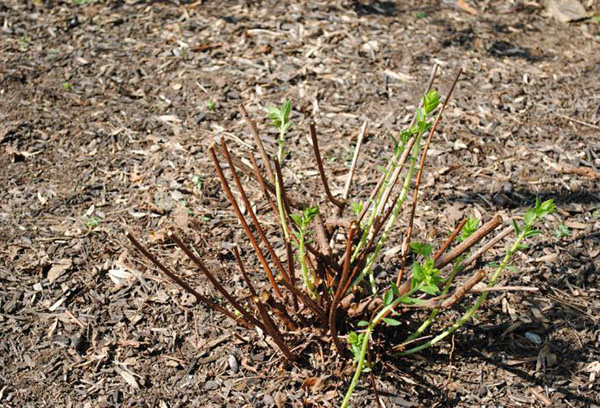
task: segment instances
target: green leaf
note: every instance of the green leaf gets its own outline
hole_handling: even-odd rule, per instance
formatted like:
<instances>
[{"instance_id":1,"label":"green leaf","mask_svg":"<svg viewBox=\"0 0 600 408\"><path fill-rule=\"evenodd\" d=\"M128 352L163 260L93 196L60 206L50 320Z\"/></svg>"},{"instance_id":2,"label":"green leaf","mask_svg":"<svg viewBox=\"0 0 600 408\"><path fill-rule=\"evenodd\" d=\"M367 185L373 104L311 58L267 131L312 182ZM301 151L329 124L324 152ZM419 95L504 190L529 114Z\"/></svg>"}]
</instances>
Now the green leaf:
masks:
<instances>
[{"instance_id":1,"label":"green leaf","mask_svg":"<svg viewBox=\"0 0 600 408\"><path fill-rule=\"evenodd\" d=\"M403 295L400 299L400 303L408 305L419 304L421 301L421 303L423 302L419 299L413 298L407 295Z\"/></svg>"},{"instance_id":2,"label":"green leaf","mask_svg":"<svg viewBox=\"0 0 600 408\"><path fill-rule=\"evenodd\" d=\"M532 225L532 224L536 217L536 213L535 209L528 209L524 215L524 221L526 225Z\"/></svg>"},{"instance_id":3,"label":"green leaf","mask_svg":"<svg viewBox=\"0 0 600 408\"><path fill-rule=\"evenodd\" d=\"M286 122L284 126L283 124L282 131L283 133L287 133L292 126L292 123L291 122L287 122L287 124Z\"/></svg>"},{"instance_id":4,"label":"green leaf","mask_svg":"<svg viewBox=\"0 0 600 408\"><path fill-rule=\"evenodd\" d=\"M413 134L410 130L403 130L401 133L401 143L403 147L406 145L411 138Z\"/></svg>"},{"instance_id":5,"label":"green leaf","mask_svg":"<svg viewBox=\"0 0 600 408\"><path fill-rule=\"evenodd\" d=\"M395 282L392 282L391 285L391 289L395 297L399 297L400 295L399 289L398 288Z\"/></svg>"},{"instance_id":6,"label":"green leaf","mask_svg":"<svg viewBox=\"0 0 600 408\"><path fill-rule=\"evenodd\" d=\"M283 103L280 108L281 116L283 122L288 122L289 117L291 110L291 101L287 101Z\"/></svg>"},{"instance_id":7,"label":"green leaf","mask_svg":"<svg viewBox=\"0 0 600 408\"><path fill-rule=\"evenodd\" d=\"M473 234L478 228L480 221L477 217L468 217L467 221L466 222L461 231L461 233L459 241L461 242L463 241Z\"/></svg>"},{"instance_id":8,"label":"green leaf","mask_svg":"<svg viewBox=\"0 0 600 408\"><path fill-rule=\"evenodd\" d=\"M369 325L369 322L367 321L361 320L363 321L359 321L357 325L359 326L357 327L365 327Z\"/></svg>"},{"instance_id":9,"label":"green leaf","mask_svg":"<svg viewBox=\"0 0 600 408\"><path fill-rule=\"evenodd\" d=\"M508 265L507 264L506 269L509 271L513 273L518 273L519 271L519 269L512 265Z\"/></svg>"},{"instance_id":10,"label":"green leaf","mask_svg":"<svg viewBox=\"0 0 600 408\"><path fill-rule=\"evenodd\" d=\"M299 214L290 214L290 217L298 227L301 227L303 224L303 220L301 215Z\"/></svg>"},{"instance_id":11,"label":"green leaf","mask_svg":"<svg viewBox=\"0 0 600 408\"><path fill-rule=\"evenodd\" d=\"M420 264L416 263L412 266L413 273L413 277L412 280L418 283L419 283L423 280L425 276L423 268Z\"/></svg>"},{"instance_id":12,"label":"green leaf","mask_svg":"<svg viewBox=\"0 0 600 408\"><path fill-rule=\"evenodd\" d=\"M539 198L536 198L536 202L534 211L535 211L537 218L542 218L546 216L555 212L556 210L556 206L553 199L550 199L541 203L539 202Z\"/></svg>"},{"instance_id":13,"label":"green leaf","mask_svg":"<svg viewBox=\"0 0 600 408\"><path fill-rule=\"evenodd\" d=\"M391 139L392 140L394 153L397 153L400 146L397 138L390 134L389 136Z\"/></svg>"},{"instance_id":14,"label":"green leaf","mask_svg":"<svg viewBox=\"0 0 600 408\"><path fill-rule=\"evenodd\" d=\"M517 222L513 219L512 221L516 236L517 235L521 234L520 233L520 229Z\"/></svg>"},{"instance_id":15,"label":"green leaf","mask_svg":"<svg viewBox=\"0 0 600 408\"><path fill-rule=\"evenodd\" d=\"M432 90L430 91L424 95L423 101L424 111L425 109L425 114L428 115L435 110L438 106L440 102L440 95L437 90Z\"/></svg>"},{"instance_id":16,"label":"green leaf","mask_svg":"<svg viewBox=\"0 0 600 408\"><path fill-rule=\"evenodd\" d=\"M385 306L387 306L391 304L394 298L394 294L392 289L390 289L385 293L384 297L383 302Z\"/></svg>"},{"instance_id":17,"label":"green leaf","mask_svg":"<svg viewBox=\"0 0 600 408\"><path fill-rule=\"evenodd\" d=\"M303 221L307 224L318 215L319 211L319 207L317 206L314 206L306 208L302 211Z\"/></svg>"},{"instance_id":18,"label":"green leaf","mask_svg":"<svg viewBox=\"0 0 600 408\"><path fill-rule=\"evenodd\" d=\"M431 255L432 251L432 249L431 245L427 244L423 244L418 242L413 242L409 244L410 247L415 253L420 255L426 258Z\"/></svg>"},{"instance_id":19,"label":"green leaf","mask_svg":"<svg viewBox=\"0 0 600 408\"><path fill-rule=\"evenodd\" d=\"M353 213L354 213L356 217L359 217L363 209L363 203L361 202L352 202L351 205L351 209Z\"/></svg>"},{"instance_id":20,"label":"green leaf","mask_svg":"<svg viewBox=\"0 0 600 408\"><path fill-rule=\"evenodd\" d=\"M392 318L384 318L382 319L387 325L392 326L397 326L401 324L401 322Z\"/></svg>"},{"instance_id":21,"label":"green leaf","mask_svg":"<svg viewBox=\"0 0 600 408\"><path fill-rule=\"evenodd\" d=\"M439 288L436 286L432 284L426 284L428 285L423 285L420 289L421 291L430 295L437 295L439 292Z\"/></svg>"},{"instance_id":22,"label":"green leaf","mask_svg":"<svg viewBox=\"0 0 600 408\"><path fill-rule=\"evenodd\" d=\"M532 229L525 231L524 237L527 238L533 237L541 234L541 231Z\"/></svg>"}]
</instances>

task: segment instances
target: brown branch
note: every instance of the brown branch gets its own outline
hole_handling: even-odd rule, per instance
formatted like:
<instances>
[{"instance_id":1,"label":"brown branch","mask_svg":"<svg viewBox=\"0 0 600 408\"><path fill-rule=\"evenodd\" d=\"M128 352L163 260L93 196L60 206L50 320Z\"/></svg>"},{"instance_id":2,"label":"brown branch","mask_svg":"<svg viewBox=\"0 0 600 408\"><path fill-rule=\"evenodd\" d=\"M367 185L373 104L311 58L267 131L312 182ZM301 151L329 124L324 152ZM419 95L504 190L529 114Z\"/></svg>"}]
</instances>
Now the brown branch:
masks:
<instances>
[{"instance_id":1,"label":"brown branch","mask_svg":"<svg viewBox=\"0 0 600 408\"><path fill-rule=\"evenodd\" d=\"M240 179L233 165L229 151L224 138L222 138L221 141L222 148L231 171L235 183L241 196L243 202L262 241L271 257L284 278L289 281L290 279L280 259L273 248L265 234L263 229L255 213L244 189Z\"/></svg>"},{"instance_id":2,"label":"brown branch","mask_svg":"<svg viewBox=\"0 0 600 408\"><path fill-rule=\"evenodd\" d=\"M433 260L436 261L440 258L452 243L463 228L467 221L467 218L463 218L452 232L448 238L445 242L433 256Z\"/></svg>"},{"instance_id":3,"label":"brown branch","mask_svg":"<svg viewBox=\"0 0 600 408\"><path fill-rule=\"evenodd\" d=\"M317 136L314 122L310 122L310 133L314 152L317 163L317 165L321 179L326 195L331 203L332 203L339 208L343 209L345 205L345 200L339 200L334 197L330 191L322 160L319 149Z\"/></svg>"},{"instance_id":4,"label":"brown branch","mask_svg":"<svg viewBox=\"0 0 600 408\"><path fill-rule=\"evenodd\" d=\"M298 356L292 353L286 344L282 335L276 327L258 296L252 298L252 300L256 305L262 318L265 323L266 332L271 336L278 347L282 352L288 360L293 361L298 359Z\"/></svg>"},{"instance_id":5,"label":"brown branch","mask_svg":"<svg viewBox=\"0 0 600 408\"><path fill-rule=\"evenodd\" d=\"M350 269L350 258L354 236L357 229L357 223L353 221L348 231L348 236L345 253L345 259L341 276L333 299L331 305L329 313L329 327L332 339L339 355L344 356L345 350L342 346L337 334L336 320L337 306L344 292L344 288L347 280Z\"/></svg>"},{"instance_id":6,"label":"brown branch","mask_svg":"<svg viewBox=\"0 0 600 408\"><path fill-rule=\"evenodd\" d=\"M136 248L168 277L182 288L194 296L196 299L215 311L219 312L236 321L247 328L251 329L255 328L253 324L241 318L237 317L230 311L212 301L199 293L183 280L167 268L143 246L136 240L130 232L126 232L125 235Z\"/></svg>"},{"instance_id":7,"label":"brown branch","mask_svg":"<svg viewBox=\"0 0 600 408\"><path fill-rule=\"evenodd\" d=\"M460 68L452 84L447 96L433 125L429 132L428 138L425 145L419 165L419 169L417 173L413 196L412 206L408 224L402 249L402 255L401 272L404 268L404 267L408 253L408 249L409 243L412 233L413 226L420 185L424 169L425 162L431 141L454 90L458 80L462 72Z\"/></svg>"},{"instance_id":8,"label":"brown branch","mask_svg":"<svg viewBox=\"0 0 600 408\"><path fill-rule=\"evenodd\" d=\"M258 181L262 191L265 198L268 202L274 214L277 215L278 211L275 201L270 197L269 193L269 189L264 179L261 174L256 161L254 155L250 154L249 157L253 167L254 175L255 179ZM273 188L272 193L275 189Z\"/></svg>"},{"instance_id":9,"label":"brown branch","mask_svg":"<svg viewBox=\"0 0 600 408\"><path fill-rule=\"evenodd\" d=\"M485 273L483 270L479 270L472 276L462 285L456 288L453 294L448 298L441 302L440 307L442 309L448 308L452 306L462 299L471 289L485 277Z\"/></svg>"},{"instance_id":10,"label":"brown branch","mask_svg":"<svg viewBox=\"0 0 600 408\"><path fill-rule=\"evenodd\" d=\"M394 171L388 181L388 187L383 193L378 209L376 209L377 213L378 213L384 209L387 202L403 168L416 141L416 136L413 136L407 143L401 156L396 163L391 164L395 166Z\"/></svg>"},{"instance_id":11,"label":"brown branch","mask_svg":"<svg viewBox=\"0 0 600 408\"><path fill-rule=\"evenodd\" d=\"M294 361L296 358L289 350L289 349L285 344L283 337L277 330L261 302L255 289L246 271L237 246L233 246L233 252L243 277L247 284L252 295L252 299L259 312L260 315L264 322L264 331L272 337L277 345L287 358ZM276 303L276 301L272 299L272 303ZM280 307L284 306L279 305Z\"/></svg>"},{"instance_id":12,"label":"brown branch","mask_svg":"<svg viewBox=\"0 0 600 408\"><path fill-rule=\"evenodd\" d=\"M502 230L498 235L491 239L491 240L476 251L468 258L462 263L467 266L474 262L481 256L490 249L512 232L514 231L514 227L510 226Z\"/></svg>"},{"instance_id":13,"label":"brown branch","mask_svg":"<svg viewBox=\"0 0 600 408\"><path fill-rule=\"evenodd\" d=\"M214 276L205 266L201 260L174 234L172 232L168 232L168 237L174 241L177 245L186 255L189 258L197 265L200 270L217 290L219 292L229 301L231 305L243 315L248 321L264 330L264 326L256 318L246 311L243 307L220 283Z\"/></svg>"},{"instance_id":14,"label":"brown branch","mask_svg":"<svg viewBox=\"0 0 600 408\"><path fill-rule=\"evenodd\" d=\"M326 219L325 222L325 227L329 230L330 230L337 227L342 227L346 229L348 229L354 220L349 218L345 218L332 216Z\"/></svg>"},{"instance_id":15,"label":"brown branch","mask_svg":"<svg viewBox=\"0 0 600 408\"><path fill-rule=\"evenodd\" d=\"M274 175L272 170L270 166L270 162L269 157L265 150L261 140L259 136L257 128L254 122L250 119L244 106L241 102L238 107L241 114L244 120L247 124L251 132L255 142L257 146L262 159L269 178L273 183L274 179Z\"/></svg>"},{"instance_id":16,"label":"brown branch","mask_svg":"<svg viewBox=\"0 0 600 408\"><path fill-rule=\"evenodd\" d=\"M319 246L322 253L328 258L331 254L332 250L329 244L329 239L323 220L322 216L320 213L315 216L314 220L315 226L315 238Z\"/></svg>"},{"instance_id":17,"label":"brown branch","mask_svg":"<svg viewBox=\"0 0 600 408\"><path fill-rule=\"evenodd\" d=\"M263 294L263 299L271 308L273 312L278 318L287 328L289 330L293 331L298 330L298 326L291 316L289 314L287 310L283 305L279 303L265 291Z\"/></svg>"},{"instance_id":18,"label":"brown branch","mask_svg":"<svg viewBox=\"0 0 600 408\"><path fill-rule=\"evenodd\" d=\"M286 215L289 221L289 215L292 214L291 207L285 187L283 182L283 178L280 164L278 160L274 159L273 161L275 166L276 176L276 181L279 185L281 193L283 205ZM294 222L290 224L295 225Z\"/></svg>"},{"instance_id":19,"label":"brown branch","mask_svg":"<svg viewBox=\"0 0 600 408\"><path fill-rule=\"evenodd\" d=\"M279 278L278 281L284 285L289 290L299 298L304 304L306 306L313 311L322 322L326 322L327 320L326 315L323 309L314 301L310 297L300 290L283 279Z\"/></svg>"},{"instance_id":20,"label":"brown branch","mask_svg":"<svg viewBox=\"0 0 600 408\"><path fill-rule=\"evenodd\" d=\"M241 172L250 177L260 182L261 178L265 186L271 193L275 194L275 188L273 184L263 178L261 174L260 178L251 167L246 164L239 158L232 154L232 160L235 165ZM298 209L302 209L307 207L308 205L295 199L292 197L289 198L291 207ZM217 145L220 151L222 150L220 145ZM258 173L260 174L260 170ZM258 166L255 167L258 168Z\"/></svg>"},{"instance_id":21,"label":"brown branch","mask_svg":"<svg viewBox=\"0 0 600 408\"><path fill-rule=\"evenodd\" d=\"M345 185L342 196L344 200L348 199L349 192L351 184L356 168L360 151L364 138L368 131L368 122L366 119L363 124L359 133L353 156L351 164L348 173Z\"/></svg>"},{"instance_id":22,"label":"brown branch","mask_svg":"<svg viewBox=\"0 0 600 408\"><path fill-rule=\"evenodd\" d=\"M496 215L476 231L464 241L458 245L445 255L439 258L435 264L435 267L439 269L448 264L465 252L482 239L498 227L502 222L502 218L500 215Z\"/></svg>"},{"instance_id":23,"label":"brown branch","mask_svg":"<svg viewBox=\"0 0 600 408\"><path fill-rule=\"evenodd\" d=\"M244 266L243 261L239 253L238 245L234 245L233 248L233 252L239 268L243 278L248 286L250 292L253 297L258 295L248 275Z\"/></svg>"},{"instance_id":24,"label":"brown branch","mask_svg":"<svg viewBox=\"0 0 600 408\"><path fill-rule=\"evenodd\" d=\"M385 178L385 174L390 170L393 163L390 162L386 170L379 179L376 186L369 196L372 201L378 193L382 185ZM438 65L437 63L433 65L425 90L425 94L430 91L431 88L437 73ZM359 217L358 222L360 223L366 214L368 210L369 206L366 206L361 213ZM409 129L413 127L416 121L416 115L414 115L408 127ZM420 98L418 108L422 107L423 103L423 98Z\"/></svg>"},{"instance_id":25,"label":"brown branch","mask_svg":"<svg viewBox=\"0 0 600 408\"><path fill-rule=\"evenodd\" d=\"M218 175L226 195L232 206L236 215L253 247L255 252L265 271L273 289L279 298L283 298L283 296L275 281L270 267L250 229L234 197L216 156L216 154L212 145L209 149L209 153L214 164Z\"/></svg>"}]
</instances>

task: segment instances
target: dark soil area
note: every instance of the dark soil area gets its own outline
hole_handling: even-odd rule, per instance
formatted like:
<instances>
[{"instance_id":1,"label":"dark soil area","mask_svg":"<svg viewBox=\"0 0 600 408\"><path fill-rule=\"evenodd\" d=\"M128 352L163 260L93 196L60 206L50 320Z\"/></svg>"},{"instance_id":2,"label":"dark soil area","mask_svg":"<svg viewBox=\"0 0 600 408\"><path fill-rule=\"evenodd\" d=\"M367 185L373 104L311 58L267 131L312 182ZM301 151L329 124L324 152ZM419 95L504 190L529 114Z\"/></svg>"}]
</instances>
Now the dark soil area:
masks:
<instances>
[{"instance_id":1,"label":"dark soil area","mask_svg":"<svg viewBox=\"0 0 600 408\"><path fill-rule=\"evenodd\" d=\"M519 271L507 273L499 284L537 290L494 292L476 318L447 341L414 357L388 358L380 348L374 371L377 387L387 407L450 406L600 406L600 23L592 19L564 25L547 16L539 1L471 1L479 14L471 15L449 1L104 1L58 2L6 0L0 3L0 378L0 406L116 406L189 407L338 406L352 374L352 363L340 360L328 345L317 342L297 345L306 356L302 364L289 364L258 333L245 330L197 303L158 274L122 235L127 228L197 289L210 296L210 286L164 235L174 225L230 289L243 291L230 250L233 242L249 250L208 158L207 149L217 135L225 138L233 152L246 158L254 142L236 108L241 101L257 122L269 151L276 151L276 136L265 117L265 107L290 99L294 107L284 175L296 192L310 194L320 185L307 138L308 121L315 119L334 193L341 191L360 125L367 119L371 123L352 192L364 197L372 190L378 166L389 156L390 137L408 124L434 63L440 64L438 87L444 96L458 68L465 69L429 153L415 225L415 236L424 241L445 237L463 214L502 215L506 225L539 198L554 198L560 210L542 225L543 234L513 262ZM356 391L352 406L375 406L373 393L366 374ZM248 179L248 187L260 215L268 211L257 186ZM394 276L394 255L388 255L377 271L379 279ZM589 12L600 12L600 1L582 1ZM447 316L455 319L470 304L470 298ZM269 234L277 235L277 222L264 217ZM554 232L563 223L569 235Z\"/></svg>"}]
</instances>

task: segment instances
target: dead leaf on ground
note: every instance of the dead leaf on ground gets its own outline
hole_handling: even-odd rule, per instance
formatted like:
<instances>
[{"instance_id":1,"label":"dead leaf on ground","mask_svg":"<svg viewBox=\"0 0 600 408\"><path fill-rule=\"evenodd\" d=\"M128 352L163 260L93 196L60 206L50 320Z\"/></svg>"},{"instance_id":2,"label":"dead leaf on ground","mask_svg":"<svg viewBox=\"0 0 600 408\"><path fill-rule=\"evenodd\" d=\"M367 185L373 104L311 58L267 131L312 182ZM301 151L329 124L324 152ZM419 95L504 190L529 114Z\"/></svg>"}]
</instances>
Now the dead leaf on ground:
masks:
<instances>
[{"instance_id":1,"label":"dead leaf on ground","mask_svg":"<svg viewBox=\"0 0 600 408\"><path fill-rule=\"evenodd\" d=\"M547 0L546 5L548 11L550 15L562 23L566 23L583 19L588 17L586 10L580 2L576 0Z\"/></svg>"},{"instance_id":2,"label":"dead leaf on ground","mask_svg":"<svg viewBox=\"0 0 600 408\"><path fill-rule=\"evenodd\" d=\"M65 258L57 261L51 268L48 272L47 277L50 283L52 283L62 275L72 266L72 260Z\"/></svg>"}]
</instances>

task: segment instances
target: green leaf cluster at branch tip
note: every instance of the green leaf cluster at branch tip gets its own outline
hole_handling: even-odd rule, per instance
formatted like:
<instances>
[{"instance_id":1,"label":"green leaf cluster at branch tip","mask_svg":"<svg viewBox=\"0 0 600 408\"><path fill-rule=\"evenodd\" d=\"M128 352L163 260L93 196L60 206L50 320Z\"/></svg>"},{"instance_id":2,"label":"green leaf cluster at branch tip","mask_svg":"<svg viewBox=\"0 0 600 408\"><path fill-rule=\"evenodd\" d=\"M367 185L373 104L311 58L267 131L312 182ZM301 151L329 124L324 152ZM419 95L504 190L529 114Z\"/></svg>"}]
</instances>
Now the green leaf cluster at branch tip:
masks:
<instances>
[{"instance_id":1,"label":"green leaf cluster at branch tip","mask_svg":"<svg viewBox=\"0 0 600 408\"><path fill-rule=\"evenodd\" d=\"M272 106L267 108L268 112L268 116L272 121L272 125L280 131L280 138L283 138L292 126L292 124L289 120L289 116L291 112L291 102L286 100L279 108Z\"/></svg>"}]
</instances>

